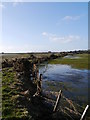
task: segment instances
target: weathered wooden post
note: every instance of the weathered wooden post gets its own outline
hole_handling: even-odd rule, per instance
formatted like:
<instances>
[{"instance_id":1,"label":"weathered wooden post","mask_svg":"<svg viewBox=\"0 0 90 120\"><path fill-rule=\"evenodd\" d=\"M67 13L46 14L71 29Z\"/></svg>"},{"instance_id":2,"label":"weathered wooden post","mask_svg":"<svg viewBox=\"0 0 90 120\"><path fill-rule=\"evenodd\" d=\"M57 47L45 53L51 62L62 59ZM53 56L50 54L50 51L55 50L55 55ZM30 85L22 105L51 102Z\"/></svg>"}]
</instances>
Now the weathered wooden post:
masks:
<instances>
[{"instance_id":1,"label":"weathered wooden post","mask_svg":"<svg viewBox=\"0 0 90 120\"><path fill-rule=\"evenodd\" d=\"M89 105L87 105L80 119L80 120L84 120L85 118L85 116L89 108Z\"/></svg>"},{"instance_id":2,"label":"weathered wooden post","mask_svg":"<svg viewBox=\"0 0 90 120\"><path fill-rule=\"evenodd\" d=\"M35 64L33 64L33 80L36 80L37 78L37 68Z\"/></svg>"},{"instance_id":3,"label":"weathered wooden post","mask_svg":"<svg viewBox=\"0 0 90 120\"><path fill-rule=\"evenodd\" d=\"M38 95L41 94L42 90L42 74L40 74L40 77L37 81L37 93Z\"/></svg>"},{"instance_id":4,"label":"weathered wooden post","mask_svg":"<svg viewBox=\"0 0 90 120\"><path fill-rule=\"evenodd\" d=\"M53 111L54 113L56 111L61 97L62 91L60 90L55 104Z\"/></svg>"},{"instance_id":5,"label":"weathered wooden post","mask_svg":"<svg viewBox=\"0 0 90 120\"><path fill-rule=\"evenodd\" d=\"M37 68L36 72L36 76L35 80L39 80L39 70Z\"/></svg>"}]
</instances>

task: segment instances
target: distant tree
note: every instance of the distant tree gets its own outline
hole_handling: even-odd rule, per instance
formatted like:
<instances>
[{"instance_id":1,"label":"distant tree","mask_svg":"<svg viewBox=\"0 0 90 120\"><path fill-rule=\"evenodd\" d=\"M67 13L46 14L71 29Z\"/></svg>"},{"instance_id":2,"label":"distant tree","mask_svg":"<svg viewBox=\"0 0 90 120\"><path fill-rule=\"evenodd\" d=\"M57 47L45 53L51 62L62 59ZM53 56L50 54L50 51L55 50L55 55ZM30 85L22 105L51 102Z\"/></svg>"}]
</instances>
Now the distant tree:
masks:
<instances>
[{"instance_id":1,"label":"distant tree","mask_svg":"<svg viewBox=\"0 0 90 120\"><path fill-rule=\"evenodd\" d=\"M1 53L4 54L4 52Z\"/></svg>"},{"instance_id":2,"label":"distant tree","mask_svg":"<svg viewBox=\"0 0 90 120\"><path fill-rule=\"evenodd\" d=\"M48 51L48 53L53 53L50 51Z\"/></svg>"}]
</instances>

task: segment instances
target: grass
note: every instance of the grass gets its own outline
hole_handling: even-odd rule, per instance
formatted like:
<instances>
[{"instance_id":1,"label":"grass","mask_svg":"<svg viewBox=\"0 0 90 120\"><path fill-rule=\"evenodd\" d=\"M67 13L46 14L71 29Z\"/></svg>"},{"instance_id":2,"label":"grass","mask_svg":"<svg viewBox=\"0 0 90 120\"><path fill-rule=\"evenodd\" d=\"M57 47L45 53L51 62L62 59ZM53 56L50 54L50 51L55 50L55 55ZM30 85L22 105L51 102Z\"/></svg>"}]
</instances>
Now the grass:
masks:
<instances>
[{"instance_id":1,"label":"grass","mask_svg":"<svg viewBox=\"0 0 90 120\"><path fill-rule=\"evenodd\" d=\"M88 60L90 57L90 53L89 55L87 54L78 54L73 56L78 57L80 58L71 58L73 59L69 58L60 58L52 60L49 61L49 64L65 64L70 65L74 68L81 69L90 69L89 65L90 67L90 62L89 64Z\"/></svg>"},{"instance_id":2,"label":"grass","mask_svg":"<svg viewBox=\"0 0 90 120\"><path fill-rule=\"evenodd\" d=\"M0 72L0 78L2 78L2 72Z\"/></svg>"},{"instance_id":3,"label":"grass","mask_svg":"<svg viewBox=\"0 0 90 120\"><path fill-rule=\"evenodd\" d=\"M35 94L36 90L36 85L32 85L30 81L24 81L20 79L17 79L16 74L15 70L14 72L13 69L14 68L3 68L2 83L2 120L32 120L30 119L34 120L34 119L36 120L37 116L40 115L38 116L42 115L43 112L44 115L44 113L47 109L45 105L44 106L44 110L42 106L43 106L42 102L39 102L41 101L39 97L39 100L37 99L36 98L33 102L31 99L32 94ZM20 93L26 90L29 89L30 89L30 96L27 96L27 97ZM34 101L34 105L33 103ZM42 111L42 113L40 112Z\"/></svg>"},{"instance_id":4,"label":"grass","mask_svg":"<svg viewBox=\"0 0 90 120\"><path fill-rule=\"evenodd\" d=\"M2 111L2 106L1 108L2 104L2 89L1 85L2 81L1 83L2 79L2 72L0 70L0 114ZM0 118L1 120L1 115Z\"/></svg>"},{"instance_id":5,"label":"grass","mask_svg":"<svg viewBox=\"0 0 90 120\"><path fill-rule=\"evenodd\" d=\"M2 84L2 119L6 120L11 119L11 120L15 118L15 119L19 119L25 117L24 112L26 111L25 108L21 108L21 109L16 106L17 105L15 97L16 96L19 94L19 90L18 92L15 86L15 88L13 87L15 83L17 83L18 82L15 77L15 72L12 72L11 69L13 68L8 69L10 70L7 69L3 69ZM12 87L14 88L11 88Z\"/></svg>"}]
</instances>

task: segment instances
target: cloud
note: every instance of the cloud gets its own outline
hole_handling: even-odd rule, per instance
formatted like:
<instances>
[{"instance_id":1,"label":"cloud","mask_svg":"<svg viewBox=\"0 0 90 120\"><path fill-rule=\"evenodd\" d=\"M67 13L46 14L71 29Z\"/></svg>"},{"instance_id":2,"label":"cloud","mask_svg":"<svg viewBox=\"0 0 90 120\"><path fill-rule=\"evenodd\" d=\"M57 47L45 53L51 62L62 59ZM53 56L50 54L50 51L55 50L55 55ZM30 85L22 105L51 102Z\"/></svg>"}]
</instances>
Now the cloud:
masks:
<instances>
[{"instance_id":1,"label":"cloud","mask_svg":"<svg viewBox=\"0 0 90 120\"><path fill-rule=\"evenodd\" d=\"M62 36L57 36L56 34L46 33L48 32L43 32L42 35L47 37L50 41L60 43L68 43L76 40L80 40L80 36L76 35L72 35Z\"/></svg>"},{"instance_id":2,"label":"cloud","mask_svg":"<svg viewBox=\"0 0 90 120\"><path fill-rule=\"evenodd\" d=\"M44 32L41 34L44 36L48 36L48 33Z\"/></svg>"},{"instance_id":3,"label":"cloud","mask_svg":"<svg viewBox=\"0 0 90 120\"><path fill-rule=\"evenodd\" d=\"M79 20L81 16L64 16L66 17L62 18L62 20L67 21L74 20L72 21Z\"/></svg>"},{"instance_id":4,"label":"cloud","mask_svg":"<svg viewBox=\"0 0 90 120\"><path fill-rule=\"evenodd\" d=\"M66 24L71 22L72 21L76 21L80 20L81 17L85 16L83 13L82 15L72 16L67 15L62 18L59 20L58 21L56 24L57 25L61 25L63 22L65 24L66 22Z\"/></svg>"},{"instance_id":5,"label":"cloud","mask_svg":"<svg viewBox=\"0 0 90 120\"><path fill-rule=\"evenodd\" d=\"M81 38L79 36L69 35L67 36L61 36L63 37L55 36L50 36L49 38L51 41L63 43L67 43L71 42L75 40L79 40Z\"/></svg>"}]
</instances>

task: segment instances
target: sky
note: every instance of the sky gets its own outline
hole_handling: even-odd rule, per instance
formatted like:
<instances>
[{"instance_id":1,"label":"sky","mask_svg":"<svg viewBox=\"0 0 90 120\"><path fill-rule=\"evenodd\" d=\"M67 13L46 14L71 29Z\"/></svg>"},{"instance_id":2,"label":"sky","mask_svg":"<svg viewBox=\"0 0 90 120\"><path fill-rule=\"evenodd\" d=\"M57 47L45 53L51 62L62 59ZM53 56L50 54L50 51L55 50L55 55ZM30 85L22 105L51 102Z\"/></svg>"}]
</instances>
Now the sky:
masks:
<instances>
[{"instance_id":1,"label":"sky","mask_svg":"<svg viewBox=\"0 0 90 120\"><path fill-rule=\"evenodd\" d=\"M61 51L66 51L75 50L88 49L88 3L82 2L76 2L78 3L70 2L55 3L51 2L42 3L38 2L33 3L31 2L10 2L6 3L1 4L2 10L2 45L0 48L0 52L39 52L56 51L60 52Z\"/></svg>"},{"instance_id":2,"label":"sky","mask_svg":"<svg viewBox=\"0 0 90 120\"><path fill-rule=\"evenodd\" d=\"M89 0L0 0L2 2L89 2Z\"/></svg>"}]
</instances>

